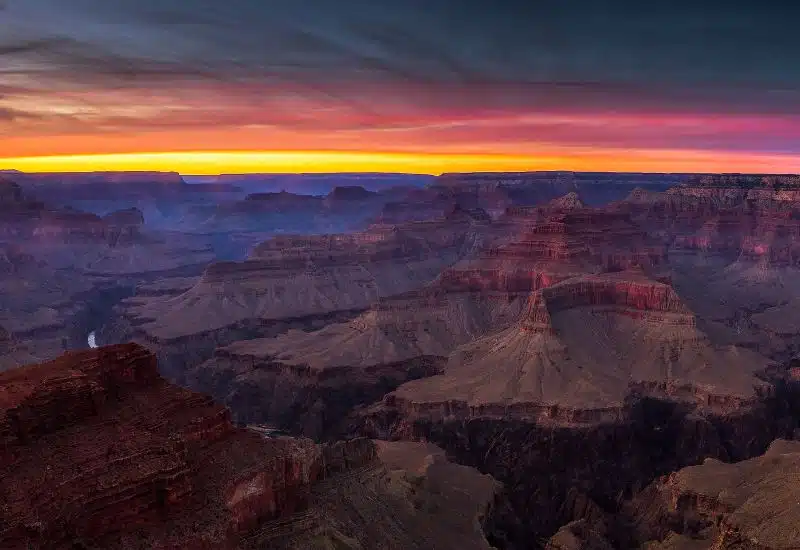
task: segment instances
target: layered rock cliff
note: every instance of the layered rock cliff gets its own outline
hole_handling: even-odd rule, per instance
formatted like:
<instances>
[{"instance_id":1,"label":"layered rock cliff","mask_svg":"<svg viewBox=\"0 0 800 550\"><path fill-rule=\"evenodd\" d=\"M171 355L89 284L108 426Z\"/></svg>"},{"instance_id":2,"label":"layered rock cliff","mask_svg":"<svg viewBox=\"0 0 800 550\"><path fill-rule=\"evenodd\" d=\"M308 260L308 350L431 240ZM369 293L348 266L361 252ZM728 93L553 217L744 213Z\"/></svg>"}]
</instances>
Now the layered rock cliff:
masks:
<instances>
[{"instance_id":1,"label":"layered rock cliff","mask_svg":"<svg viewBox=\"0 0 800 550\"><path fill-rule=\"evenodd\" d=\"M442 375L404 384L390 398L393 405L405 411L407 416L430 418L517 417L531 420L576 423L618 420L630 395L688 399L698 406L713 408L743 405L755 398L763 385L754 375L768 366L766 360L748 350L718 349L696 328L693 315L669 285L650 280L640 273L621 272L570 279L532 294L527 311L517 324L464 345L449 358Z\"/></svg>"},{"instance_id":2,"label":"layered rock cliff","mask_svg":"<svg viewBox=\"0 0 800 550\"><path fill-rule=\"evenodd\" d=\"M164 548L234 548L236 537L264 520L291 514L303 506L311 482L322 475L321 453L308 441L266 441L257 435L233 428L227 411L207 397L169 385L158 375L155 357L137 345L123 345L64 355L53 362L16 369L0 375L0 405L2 409L2 491L5 496L0 540L4 548L71 548L80 547L131 548L135 543Z\"/></svg>"},{"instance_id":3,"label":"layered rock cliff","mask_svg":"<svg viewBox=\"0 0 800 550\"><path fill-rule=\"evenodd\" d=\"M364 439L339 442L321 447L308 440L263 437L258 431L233 427L227 410L202 395L170 385L158 374L155 356L135 344L127 344L68 354L48 363L28 366L0 374L0 490L4 496L0 511L0 546L9 550L29 548L56 549L94 548L121 549L328 548L333 541L350 541L354 547L414 548L438 539L442 548L489 548L480 527L499 491L498 483L469 469L447 463L441 451L431 446L379 444Z\"/></svg>"},{"instance_id":4,"label":"layered rock cliff","mask_svg":"<svg viewBox=\"0 0 800 550\"><path fill-rule=\"evenodd\" d=\"M523 304L523 300L509 300L506 295L484 296L465 293L447 293L433 286L382 300L368 311L348 322L332 324L314 332L294 330L274 338L263 338L237 342L218 349L209 361L188 370L187 383L196 389L209 392L230 406L236 416L255 421L268 421L309 436L330 436L354 406L371 403L406 381L437 374L452 350L515 318Z\"/></svg>"},{"instance_id":5,"label":"layered rock cliff","mask_svg":"<svg viewBox=\"0 0 800 550\"><path fill-rule=\"evenodd\" d=\"M394 439L422 439L436 442L459 461L491 474L508 485L515 514L498 524L506 539L520 541L532 535L548 537L565 524L579 521L560 534L550 547L559 548L582 533L601 541L607 535L593 520L617 512L619 499L636 493L657 476L708 457L735 461L761 452L774 437L791 433L797 423L790 405L798 397L787 397L782 381L765 373L773 368L763 356L748 350L719 345L697 328L695 316L668 284L650 279L639 271L575 277L532 293L527 310L517 324L459 347L449 356L440 375L407 382L379 402L354 414L352 431ZM613 536L609 547L627 547Z\"/></svg>"},{"instance_id":6,"label":"layered rock cliff","mask_svg":"<svg viewBox=\"0 0 800 550\"><path fill-rule=\"evenodd\" d=\"M674 548L771 550L797 548L800 542L800 487L797 482L800 471L800 441L775 440L764 455L733 464L727 464L714 459L707 459L701 465L691 466L662 478L649 487L629 506L637 520L638 536L657 539L644 544L644 548L651 550Z\"/></svg>"},{"instance_id":7,"label":"layered rock cliff","mask_svg":"<svg viewBox=\"0 0 800 550\"><path fill-rule=\"evenodd\" d=\"M282 528L267 530L249 546L279 550L326 550L332 548L347 550L383 549L388 550L427 550L431 548L459 550L489 550L494 547L487 542L484 529L489 529L494 509L501 500L500 485L489 476L479 474L476 470L450 463L441 449L431 444L422 443L377 441L377 466L359 469L314 486L308 512L302 522L294 521Z\"/></svg>"},{"instance_id":8,"label":"layered rock cliff","mask_svg":"<svg viewBox=\"0 0 800 550\"><path fill-rule=\"evenodd\" d=\"M365 310L378 299L406 292L433 280L444 268L458 260L475 236L467 231L471 226L469 222L447 222L441 221L396 226L377 226L364 233L337 235L275 237L259 245L246 262L221 262L210 265L193 288L177 296L139 297L126 303L120 314L122 321L117 338L135 338L161 353L162 366L170 376L179 379L187 369L208 358L216 347L249 338L274 336L293 328L306 330L320 328L332 322L346 320Z\"/></svg>"}]
</instances>

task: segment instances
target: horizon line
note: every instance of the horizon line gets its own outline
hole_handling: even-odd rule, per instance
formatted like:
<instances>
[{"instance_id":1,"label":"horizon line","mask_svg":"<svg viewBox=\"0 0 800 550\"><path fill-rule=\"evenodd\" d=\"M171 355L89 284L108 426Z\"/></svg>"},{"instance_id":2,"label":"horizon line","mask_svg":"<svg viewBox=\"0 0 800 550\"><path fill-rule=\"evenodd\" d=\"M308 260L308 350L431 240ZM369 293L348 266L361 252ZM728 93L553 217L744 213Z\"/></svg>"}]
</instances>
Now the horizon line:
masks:
<instances>
[{"instance_id":1,"label":"horizon line","mask_svg":"<svg viewBox=\"0 0 800 550\"><path fill-rule=\"evenodd\" d=\"M800 171L800 155L725 151L572 149L567 151L544 152L529 154L463 152L354 151L340 150L267 150L169 151L48 155L0 158L0 171L32 173L162 172L171 172L187 176L339 174L386 174L438 176L449 173L487 173L564 172L669 174L733 173L759 175L795 174Z\"/></svg>"}]
</instances>

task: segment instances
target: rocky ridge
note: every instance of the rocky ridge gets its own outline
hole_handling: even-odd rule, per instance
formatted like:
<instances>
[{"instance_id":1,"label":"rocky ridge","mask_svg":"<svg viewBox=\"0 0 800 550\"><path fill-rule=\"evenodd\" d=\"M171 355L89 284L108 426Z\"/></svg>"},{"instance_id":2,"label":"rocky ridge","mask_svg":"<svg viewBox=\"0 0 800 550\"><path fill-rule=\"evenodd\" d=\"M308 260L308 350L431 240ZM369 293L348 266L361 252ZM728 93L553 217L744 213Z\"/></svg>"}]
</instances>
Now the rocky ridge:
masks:
<instances>
[{"instance_id":1,"label":"rocky ridge","mask_svg":"<svg viewBox=\"0 0 800 550\"><path fill-rule=\"evenodd\" d=\"M800 474L800 441L775 440L763 455L737 463L727 464L715 459L706 459L702 464L688 467L659 479L649 487L629 506L638 508L635 514L640 537L657 539L645 543L643 548L654 550L674 548L721 549L742 548L764 550L797 548L800 535L798 524L800 509L797 479Z\"/></svg>"},{"instance_id":2,"label":"rocky ridge","mask_svg":"<svg viewBox=\"0 0 800 550\"><path fill-rule=\"evenodd\" d=\"M219 262L211 265L192 288L176 296L138 296L123 303L115 327L108 331L110 340L133 338L157 350L161 355L162 366L170 376L180 379L188 368L208 358L215 348L243 339L278 335L292 328L311 329L351 318L382 297L402 294L433 280L442 270L463 255L475 237L470 231L471 223L466 220L458 222L431 221L398 226L376 226L363 233L313 236L280 236L267 240L253 250L249 259L243 262Z\"/></svg>"},{"instance_id":3,"label":"rocky ridge","mask_svg":"<svg viewBox=\"0 0 800 550\"><path fill-rule=\"evenodd\" d=\"M500 489L498 483L469 469L449 464L437 448L418 444L376 444L364 439L319 446L306 439L266 438L255 431L236 428L230 421L228 411L204 396L169 384L158 374L155 356L133 343L67 354L52 362L27 366L0 375L0 489L6 497L0 509L0 544L4 548L172 548L328 548L323 541L349 541L346 547L425 548L435 535L444 548L489 548L480 527ZM373 514L367 525L363 511Z\"/></svg>"},{"instance_id":4,"label":"rocky ridge","mask_svg":"<svg viewBox=\"0 0 800 550\"><path fill-rule=\"evenodd\" d=\"M492 536L510 546L534 535L546 538L559 530L565 541L590 535L619 548L624 537L596 528L594 515L623 515L619 504L660 475L707 458L742 460L762 452L773 438L788 436L797 425L794 390L784 382L787 374L769 360L784 360L797 350L790 297L798 282L793 256L795 205L783 188L749 187L746 193L721 176L718 186L695 181L666 193L636 189L628 200L603 208L587 208L568 200L530 209L505 210L512 217L478 230L474 221L468 226L479 242L424 287L376 298L362 309L308 323L296 321L297 332L283 321L275 332L255 330L230 333L220 340L197 332L198 340L211 340L203 362L192 356L175 371L188 374L185 381L240 409L234 413L245 420L267 419L301 433L329 436L341 432L393 439L433 440L459 461L493 474L509 486L514 512L500 521ZM259 261L338 266L340 242L292 237L258 249ZM492 182L476 183L477 192L505 194L517 184ZM233 270L219 274L218 285L248 277ZM421 234L434 235L431 223L416 225ZM353 405L362 407L343 424L343 417ZM146 324L149 318L141 315L130 320ZM444 242L453 232L442 230Z\"/></svg>"}]
</instances>

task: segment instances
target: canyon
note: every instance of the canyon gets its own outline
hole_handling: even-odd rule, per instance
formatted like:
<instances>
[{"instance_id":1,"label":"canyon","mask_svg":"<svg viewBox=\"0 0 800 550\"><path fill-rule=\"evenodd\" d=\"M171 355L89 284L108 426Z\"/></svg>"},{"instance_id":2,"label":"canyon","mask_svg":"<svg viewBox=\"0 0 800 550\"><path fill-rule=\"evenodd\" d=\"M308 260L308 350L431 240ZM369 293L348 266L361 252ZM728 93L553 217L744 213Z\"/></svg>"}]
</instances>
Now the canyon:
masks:
<instances>
[{"instance_id":1,"label":"canyon","mask_svg":"<svg viewBox=\"0 0 800 550\"><path fill-rule=\"evenodd\" d=\"M95 347L34 368L22 377L38 385L37 369L79 371L67 385L89 389L74 414L135 414L91 403L123 391L81 364L118 362L119 354L145 357L159 390L141 389L157 407L176 402L172 439L186 439L183 415L201 419L212 409L225 417L224 435L209 435L208 448L186 443L187 459L161 458L159 464L181 462L201 494L233 494L193 479L229 441L250 441L253 424L292 434L234 445L264 456L299 457L298 507L256 518L227 507L215 508L207 528L236 548L429 548L432 540L472 548L793 548L800 536L792 530L794 493L769 489L795 480L800 421L800 328L796 297L800 288L800 183L795 176L538 173L447 174L421 182L386 176L392 187L370 187L357 177L338 179L316 196L277 189L280 179L232 179L241 189L219 190L226 178L208 183L214 190L186 191L191 185L171 174L133 198L105 191L114 207L100 213L36 202L34 184L5 183L0 189L3 236L0 283L4 285L0 364L10 378L71 348ZM190 535L197 509L191 493L176 520L146 519L153 548ZM176 204L191 193L205 196L150 225L147 204L168 193ZM126 547L121 535L91 530L79 535ZM361 457L345 467L329 466L333 460L352 453ZM255 483L277 483L274 472L264 471ZM69 445L59 431L47 445ZM162 505L138 504L151 512ZM308 176L317 187L325 178Z\"/></svg>"},{"instance_id":2,"label":"canyon","mask_svg":"<svg viewBox=\"0 0 800 550\"><path fill-rule=\"evenodd\" d=\"M26 366L0 374L0 492L5 496L0 511L0 544L4 548L310 548L371 548L378 539L382 548L426 548L434 540L443 548L489 548L480 526L501 490L500 484L476 471L449 463L441 450L430 444L373 442L367 439L354 439L320 447L309 440L285 437L267 438L254 431L232 425L228 411L205 396L169 384L158 374L155 356L136 344L127 344L69 353L51 362ZM367 520L364 510L377 521Z\"/></svg>"}]
</instances>

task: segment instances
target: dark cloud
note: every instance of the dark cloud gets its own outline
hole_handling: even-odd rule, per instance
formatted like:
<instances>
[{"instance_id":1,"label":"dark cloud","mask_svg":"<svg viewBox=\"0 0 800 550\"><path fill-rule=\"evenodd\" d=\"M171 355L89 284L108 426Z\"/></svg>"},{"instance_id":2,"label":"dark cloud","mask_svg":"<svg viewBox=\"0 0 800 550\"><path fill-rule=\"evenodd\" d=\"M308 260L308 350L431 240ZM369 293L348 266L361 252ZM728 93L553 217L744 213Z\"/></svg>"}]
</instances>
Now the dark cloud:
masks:
<instances>
[{"instance_id":1,"label":"dark cloud","mask_svg":"<svg viewBox=\"0 0 800 550\"><path fill-rule=\"evenodd\" d=\"M458 83L475 82L521 83L563 81L650 84L757 85L765 89L796 87L800 82L800 48L796 47L794 28L800 9L794 3L746 2L727 3L678 1L669 3L581 0L557 2L451 0L390 2L351 0L227 0L117 0L23 0L39 7L38 17L69 15L75 26L60 31L94 49L96 60L64 41L60 52L49 43L46 52L57 55L52 61L57 65L90 70L95 61L98 72L128 76L147 59L143 74L165 70L187 73L258 76L310 72L319 78L353 77L392 78L403 81ZM110 70L101 50L117 64L130 64L131 70ZM52 26L40 25L43 33L52 33ZM53 36L38 36L28 40L52 40ZM11 12L24 1L11 2ZM35 33L36 20L29 23Z\"/></svg>"}]
</instances>

